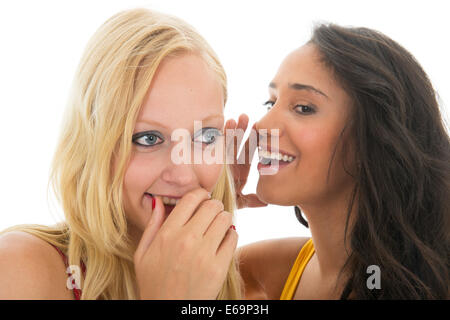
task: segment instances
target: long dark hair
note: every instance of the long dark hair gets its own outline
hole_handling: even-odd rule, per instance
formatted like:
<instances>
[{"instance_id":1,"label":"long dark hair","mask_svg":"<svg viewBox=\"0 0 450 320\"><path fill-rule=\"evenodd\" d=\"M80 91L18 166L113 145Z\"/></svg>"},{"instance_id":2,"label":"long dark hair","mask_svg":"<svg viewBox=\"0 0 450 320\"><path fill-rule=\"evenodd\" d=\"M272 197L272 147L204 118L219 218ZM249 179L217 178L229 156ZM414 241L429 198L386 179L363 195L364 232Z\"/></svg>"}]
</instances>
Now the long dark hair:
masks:
<instances>
[{"instance_id":1,"label":"long dark hair","mask_svg":"<svg viewBox=\"0 0 450 320\"><path fill-rule=\"evenodd\" d=\"M450 140L440 113L435 91L426 74L412 55L396 42L379 32L365 28L347 28L331 24L322 24L315 27L310 41L320 52L321 60L332 72L338 83L346 90L353 102L353 113L348 128L353 136L356 164L355 187L352 199L349 204L345 231L349 233L351 253L341 272L346 270L350 276L340 298L354 297L358 299L449 299L450 161ZM381 275L381 289L368 289L367 282L369 265L378 265ZM348 223L353 204L358 206L351 229Z\"/></svg>"}]
</instances>

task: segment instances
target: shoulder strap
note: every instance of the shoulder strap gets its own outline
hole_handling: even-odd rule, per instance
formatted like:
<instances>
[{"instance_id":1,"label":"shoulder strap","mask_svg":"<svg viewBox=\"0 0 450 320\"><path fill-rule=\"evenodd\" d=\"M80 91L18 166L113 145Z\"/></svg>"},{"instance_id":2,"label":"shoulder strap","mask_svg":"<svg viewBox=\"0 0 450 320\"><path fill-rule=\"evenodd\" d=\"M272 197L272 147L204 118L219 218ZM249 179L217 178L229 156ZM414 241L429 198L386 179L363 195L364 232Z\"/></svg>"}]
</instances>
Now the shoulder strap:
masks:
<instances>
[{"instance_id":1,"label":"shoulder strap","mask_svg":"<svg viewBox=\"0 0 450 320\"><path fill-rule=\"evenodd\" d=\"M51 244L57 251L59 253L63 260L66 268L67 269L69 265L68 264L68 260L65 254L56 246L52 244Z\"/></svg>"},{"instance_id":2,"label":"shoulder strap","mask_svg":"<svg viewBox=\"0 0 450 320\"><path fill-rule=\"evenodd\" d=\"M51 244L58 252L63 259L65 265L66 271L69 266L68 263L68 259L66 255L56 246L52 244ZM75 288L72 289L75 297L75 300L80 300L82 292L81 289ZM86 270L86 268L82 260L81 263L81 267L83 274L83 276L85 276ZM72 283L74 285L75 285L75 281L73 278ZM70 278L72 275L70 272L68 274Z\"/></svg>"},{"instance_id":3,"label":"shoulder strap","mask_svg":"<svg viewBox=\"0 0 450 320\"><path fill-rule=\"evenodd\" d=\"M301 249L292 267L289 275L287 279L281 295L279 300L292 300L304 269L315 251L313 243L311 237L304 245Z\"/></svg>"}]
</instances>

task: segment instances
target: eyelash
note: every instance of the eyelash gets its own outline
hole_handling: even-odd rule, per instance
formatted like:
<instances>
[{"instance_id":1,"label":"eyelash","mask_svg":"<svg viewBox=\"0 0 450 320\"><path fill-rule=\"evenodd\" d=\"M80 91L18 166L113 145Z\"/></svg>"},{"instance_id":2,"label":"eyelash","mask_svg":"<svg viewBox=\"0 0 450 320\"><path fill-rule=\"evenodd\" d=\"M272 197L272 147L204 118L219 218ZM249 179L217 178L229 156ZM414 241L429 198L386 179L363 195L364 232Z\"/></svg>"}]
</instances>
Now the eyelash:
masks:
<instances>
[{"instance_id":1,"label":"eyelash","mask_svg":"<svg viewBox=\"0 0 450 320\"><path fill-rule=\"evenodd\" d=\"M164 140L160 135L155 132L143 132L137 134L132 138L132 142L138 146L146 148L155 146L163 143L164 141ZM149 137L151 136L156 137L156 139L160 139L161 141L161 142L150 145L145 145L138 142L136 141L142 138Z\"/></svg>"},{"instance_id":2,"label":"eyelash","mask_svg":"<svg viewBox=\"0 0 450 320\"><path fill-rule=\"evenodd\" d=\"M161 144L165 141L164 140L160 135L155 132L143 132L135 135L132 140L134 144L139 145L137 146L147 148L152 147ZM213 136L213 140L209 142L205 142L201 141L202 145L203 144L209 145L216 142L216 137L221 136L222 136L222 134L220 130L216 128L213 128L209 127L207 128L203 128L201 129L201 133L199 134L194 135L193 142L199 142L194 139L205 134L205 132L212 130L216 130L218 133L217 135ZM136 141L144 137L150 137L148 136L153 136L161 140L161 142L150 145L145 145L138 142Z\"/></svg>"},{"instance_id":3,"label":"eyelash","mask_svg":"<svg viewBox=\"0 0 450 320\"><path fill-rule=\"evenodd\" d=\"M298 104L299 105L295 105L294 108L293 108L296 113L303 115L307 115L314 114L316 111L314 107L310 105L306 105ZM272 108L275 103L274 101L268 100L262 105L267 106L267 111L268 111ZM305 107L310 109L310 111L305 113L306 112L299 112L295 110L297 107L301 107L301 108Z\"/></svg>"},{"instance_id":4,"label":"eyelash","mask_svg":"<svg viewBox=\"0 0 450 320\"><path fill-rule=\"evenodd\" d=\"M212 131L214 131L218 134L212 137L214 138L212 141L208 142L201 142L204 144L208 145L212 144L216 142L216 137L222 136L222 132L219 129L210 127L206 127L201 129L201 134L198 134L194 135L194 137L193 141L195 142L195 138L199 137L197 136L202 136L206 133L204 132Z\"/></svg>"}]
</instances>

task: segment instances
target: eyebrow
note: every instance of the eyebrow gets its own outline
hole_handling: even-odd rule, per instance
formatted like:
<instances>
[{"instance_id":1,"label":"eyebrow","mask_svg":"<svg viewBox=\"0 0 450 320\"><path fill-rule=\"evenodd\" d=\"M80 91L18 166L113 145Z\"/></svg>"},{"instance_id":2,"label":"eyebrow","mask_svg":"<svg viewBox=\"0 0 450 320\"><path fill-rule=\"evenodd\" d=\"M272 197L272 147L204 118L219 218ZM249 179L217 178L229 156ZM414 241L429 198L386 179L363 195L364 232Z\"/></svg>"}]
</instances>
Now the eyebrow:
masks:
<instances>
[{"instance_id":1,"label":"eyebrow","mask_svg":"<svg viewBox=\"0 0 450 320\"><path fill-rule=\"evenodd\" d=\"M144 122L148 124L151 124L162 127L166 129L168 129L168 127L167 126L163 124L158 122L151 119L142 119L136 122ZM197 120L200 121L207 121L214 118L224 118L224 116L219 114L212 114L214 115L210 115L201 120ZM197 121L196 119L195 121Z\"/></svg>"},{"instance_id":2,"label":"eyebrow","mask_svg":"<svg viewBox=\"0 0 450 320\"><path fill-rule=\"evenodd\" d=\"M319 94L329 99L329 97L324 93L320 90L312 86L304 84L296 83L290 83L289 82L288 87L295 90L304 90L311 91L315 93ZM276 85L274 82L270 82L269 85L270 88L276 89Z\"/></svg>"}]
</instances>

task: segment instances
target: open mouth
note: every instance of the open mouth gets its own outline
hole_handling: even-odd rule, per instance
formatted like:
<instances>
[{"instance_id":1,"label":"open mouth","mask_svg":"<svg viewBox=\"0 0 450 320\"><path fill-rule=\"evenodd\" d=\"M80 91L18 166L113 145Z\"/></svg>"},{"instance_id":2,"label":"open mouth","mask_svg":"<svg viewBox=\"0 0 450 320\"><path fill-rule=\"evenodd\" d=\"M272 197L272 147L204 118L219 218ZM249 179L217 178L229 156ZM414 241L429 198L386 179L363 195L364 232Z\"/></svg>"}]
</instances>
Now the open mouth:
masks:
<instances>
[{"instance_id":1,"label":"open mouth","mask_svg":"<svg viewBox=\"0 0 450 320\"><path fill-rule=\"evenodd\" d=\"M164 205L166 215L169 215L176 205L180 199L181 198L176 198L164 196L160 196ZM156 195L149 193L145 193L145 196L151 199L151 198L156 196Z\"/></svg>"},{"instance_id":2,"label":"open mouth","mask_svg":"<svg viewBox=\"0 0 450 320\"><path fill-rule=\"evenodd\" d=\"M285 167L294 161L296 157L286 153L279 151L275 151L271 152L261 147L258 147L258 155L259 157L258 170L262 170L270 168L272 169L271 174L277 173L280 169Z\"/></svg>"}]
</instances>

